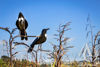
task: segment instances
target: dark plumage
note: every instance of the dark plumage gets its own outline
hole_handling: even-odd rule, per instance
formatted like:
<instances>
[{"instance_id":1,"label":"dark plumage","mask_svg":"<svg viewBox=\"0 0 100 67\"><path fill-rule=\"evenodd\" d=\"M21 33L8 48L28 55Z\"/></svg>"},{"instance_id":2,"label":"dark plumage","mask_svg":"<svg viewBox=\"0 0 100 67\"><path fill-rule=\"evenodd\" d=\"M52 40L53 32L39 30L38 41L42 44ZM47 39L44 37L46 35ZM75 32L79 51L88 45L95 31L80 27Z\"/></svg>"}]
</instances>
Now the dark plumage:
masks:
<instances>
[{"instance_id":1,"label":"dark plumage","mask_svg":"<svg viewBox=\"0 0 100 67\"><path fill-rule=\"evenodd\" d=\"M24 17L22 13L20 11L18 18L16 22L16 25L20 32L20 35L22 35L21 40L25 40L23 39L28 40L27 35L27 34L26 30L28 26L28 22L27 21ZM25 36L26 36L26 37L25 38Z\"/></svg>"},{"instance_id":2,"label":"dark plumage","mask_svg":"<svg viewBox=\"0 0 100 67\"><path fill-rule=\"evenodd\" d=\"M98 44L100 44L100 37L98 40Z\"/></svg>"},{"instance_id":3,"label":"dark plumage","mask_svg":"<svg viewBox=\"0 0 100 67\"><path fill-rule=\"evenodd\" d=\"M38 37L33 41L28 50L28 52L32 52L33 49L36 44L41 44L45 42L46 40L46 33L48 29L49 31L49 28L45 29L43 29L41 33L40 37Z\"/></svg>"}]
</instances>

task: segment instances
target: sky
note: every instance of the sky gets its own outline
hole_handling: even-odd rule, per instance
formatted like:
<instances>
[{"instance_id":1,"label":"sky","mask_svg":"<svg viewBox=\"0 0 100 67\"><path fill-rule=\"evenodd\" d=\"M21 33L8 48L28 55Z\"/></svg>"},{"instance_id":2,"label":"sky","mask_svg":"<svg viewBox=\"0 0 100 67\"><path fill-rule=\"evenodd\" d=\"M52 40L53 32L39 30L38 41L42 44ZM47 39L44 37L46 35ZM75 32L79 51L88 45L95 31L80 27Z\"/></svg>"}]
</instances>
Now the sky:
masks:
<instances>
[{"instance_id":1,"label":"sky","mask_svg":"<svg viewBox=\"0 0 100 67\"><path fill-rule=\"evenodd\" d=\"M82 48L85 44L87 42L86 37L86 30L85 30L87 22L86 20L89 14L90 15L91 23L91 24L96 27L93 29L94 33L93 35L95 35L100 29L99 30L100 26L100 1L98 0L0 0L0 27L9 27L11 31L12 28L16 28L16 26L15 24L18 17L19 12L22 12L24 16L27 20L28 22L28 26L27 31L26 29L28 35L38 35L40 34L42 29L46 28L50 28L50 29L47 33L48 37L47 41L42 45L43 49L52 49L52 48L49 42L51 42L56 43L56 42L53 35L58 32L55 31L58 29L59 24L64 24L68 22L71 22L71 25L68 27L72 29L71 30L67 32L66 32L65 36L68 37L70 37L72 39L69 44L70 45L75 47L73 48L71 48L69 52L66 54L69 56L70 60L76 60L74 59L80 60L79 54ZM4 31L0 30L0 41L4 40L8 40L9 36L8 36L9 34ZM26 42L29 46L34 39L35 38L29 38L29 40L27 41L23 41L21 42ZM17 47L16 50L22 51L26 48L22 46L19 47ZM16 57L23 58L23 55L21 55L25 52L18 54L18 56ZM20 38L17 38L16 41L20 41ZM19 30L18 32L17 30L15 34L19 34ZM2 51L0 51L0 54L3 55ZM3 49L1 45L0 49Z\"/></svg>"}]
</instances>

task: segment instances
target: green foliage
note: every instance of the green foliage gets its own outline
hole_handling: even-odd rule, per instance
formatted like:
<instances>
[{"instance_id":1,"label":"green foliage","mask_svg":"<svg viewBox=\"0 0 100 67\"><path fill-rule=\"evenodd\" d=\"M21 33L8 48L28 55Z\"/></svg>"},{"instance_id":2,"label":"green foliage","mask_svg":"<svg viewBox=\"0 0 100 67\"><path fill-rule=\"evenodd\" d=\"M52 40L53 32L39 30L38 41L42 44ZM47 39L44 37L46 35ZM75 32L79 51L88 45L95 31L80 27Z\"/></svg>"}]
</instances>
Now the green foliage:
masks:
<instances>
[{"instance_id":1,"label":"green foliage","mask_svg":"<svg viewBox=\"0 0 100 67\"><path fill-rule=\"evenodd\" d=\"M35 67L35 63L34 62L30 62L25 59L20 60L18 59L14 60L13 61L13 67ZM2 56L0 60L0 67L9 67L9 62L6 60L10 59L6 56Z\"/></svg>"},{"instance_id":2,"label":"green foliage","mask_svg":"<svg viewBox=\"0 0 100 67\"><path fill-rule=\"evenodd\" d=\"M0 67L8 67L8 66L1 58L0 61Z\"/></svg>"},{"instance_id":3,"label":"green foliage","mask_svg":"<svg viewBox=\"0 0 100 67\"><path fill-rule=\"evenodd\" d=\"M78 63L79 62L75 61L69 66L72 67L79 67L78 64Z\"/></svg>"},{"instance_id":4,"label":"green foliage","mask_svg":"<svg viewBox=\"0 0 100 67\"><path fill-rule=\"evenodd\" d=\"M4 60L0 59L0 63L3 63L3 61Z\"/></svg>"},{"instance_id":5,"label":"green foliage","mask_svg":"<svg viewBox=\"0 0 100 67\"><path fill-rule=\"evenodd\" d=\"M8 63L10 60L11 59L7 56L3 55L1 58L4 62Z\"/></svg>"},{"instance_id":6,"label":"green foliage","mask_svg":"<svg viewBox=\"0 0 100 67\"><path fill-rule=\"evenodd\" d=\"M40 67L48 67L47 64L41 64Z\"/></svg>"}]
</instances>

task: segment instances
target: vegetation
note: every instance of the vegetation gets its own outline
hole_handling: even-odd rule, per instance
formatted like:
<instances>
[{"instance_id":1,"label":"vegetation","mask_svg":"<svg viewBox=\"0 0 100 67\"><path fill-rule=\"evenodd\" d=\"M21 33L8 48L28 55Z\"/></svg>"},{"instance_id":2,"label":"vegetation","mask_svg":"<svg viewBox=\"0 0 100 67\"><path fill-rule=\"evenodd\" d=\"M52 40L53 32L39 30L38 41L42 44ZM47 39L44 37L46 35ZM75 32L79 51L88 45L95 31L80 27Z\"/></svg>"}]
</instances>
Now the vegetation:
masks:
<instances>
[{"instance_id":1,"label":"vegetation","mask_svg":"<svg viewBox=\"0 0 100 67\"><path fill-rule=\"evenodd\" d=\"M63 25L59 25L58 31L57 29L58 34L55 34L53 35L57 37L55 39L57 40L58 44L53 44L52 42L53 48L53 52L49 54L51 58L50 59L54 58L52 59L54 59L54 63L55 65L53 66L57 67L61 67L62 61L63 56L67 53L68 49L74 47L72 46L68 46L67 43L70 38L66 37L64 37L65 32L71 29L67 27L70 25L70 22L67 23ZM66 58L66 60L67 60L67 59Z\"/></svg>"},{"instance_id":2,"label":"vegetation","mask_svg":"<svg viewBox=\"0 0 100 67\"><path fill-rule=\"evenodd\" d=\"M59 25L59 28L57 30L57 34L54 34L56 41L57 41L56 44L52 43L53 42L49 43L53 46L53 50L43 50L39 45L37 49L32 51L31 56L32 54L32 58L34 58L34 61L29 61L28 59L24 59L20 60L19 59L15 59L15 55L19 53L18 51L17 51L13 53L15 47L19 45L23 45L24 46L29 47L26 43L22 42L17 42L14 40L18 37L21 37L21 35L14 35L14 33L17 29L18 28L14 28L11 30L10 31L8 27L4 28L5 27L0 27L0 29L5 31L9 33L9 38L8 43L6 40L7 48L7 55L9 56L5 56L5 55L1 57L0 62L0 67L52 67L50 66L55 67L79 67L79 66L86 67L90 66L94 67L96 66L95 62L96 58L96 54L95 50L98 43L99 45L100 43L98 39L99 35L100 37L100 31L97 32L93 38L93 33L91 23L88 24L89 27L90 25L90 31L87 32L87 37L89 36L88 34L91 33L91 43L92 47L91 50L92 48L91 54L92 52L92 58L91 56L90 61L81 61L83 62L74 61L67 63L68 62L64 63L62 58L65 58L66 61L67 59L63 56L67 56L67 51L68 53L69 48L73 48L73 46L69 46L68 43L68 41L70 38L64 36L65 32L66 32L71 29L69 28L70 22L68 22L68 23L67 23L63 25ZM45 52L49 55L49 59L53 60L53 63L51 64L47 64L45 63L39 64L38 59L38 52L42 53ZM40 37L38 36L26 36L29 37ZM99 63L100 61L100 56L97 56L98 59L99 57ZM97 65L98 67L100 66L98 63Z\"/></svg>"}]
</instances>

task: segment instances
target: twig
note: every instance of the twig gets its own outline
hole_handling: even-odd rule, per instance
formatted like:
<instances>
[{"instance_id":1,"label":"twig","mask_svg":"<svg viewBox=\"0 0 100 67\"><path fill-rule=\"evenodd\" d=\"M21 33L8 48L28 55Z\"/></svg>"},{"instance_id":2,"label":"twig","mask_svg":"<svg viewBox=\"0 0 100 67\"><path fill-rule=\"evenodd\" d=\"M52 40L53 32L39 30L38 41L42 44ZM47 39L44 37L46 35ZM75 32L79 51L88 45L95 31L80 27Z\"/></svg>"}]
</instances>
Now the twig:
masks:
<instances>
[{"instance_id":1,"label":"twig","mask_svg":"<svg viewBox=\"0 0 100 67\"><path fill-rule=\"evenodd\" d=\"M12 54L13 57L15 55L19 52L14 52L16 53Z\"/></svg>"},{"instance_id":2,"label":"twig","mask_svg":"<svg viewBox=\"0 0 100 67\"><path fill-rule=\"evenodd\" d=\"M0 28L0 29L4 30L11 34L8 27L5 28L1 27Z\"/></svg>"},{"instance_id":3,"label":"twig","mask_svg":"<svg viewBox=\"0 0 100 67\"><path fill-rule=\"evenodd\" d=\"M20 42L12 42L16 45L14 46L20 45L24 45L28 47L30 46L22 42L18 43Z\"/></svg>"}]
</instances>

